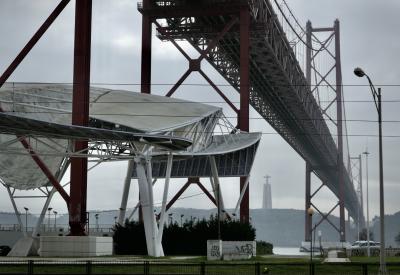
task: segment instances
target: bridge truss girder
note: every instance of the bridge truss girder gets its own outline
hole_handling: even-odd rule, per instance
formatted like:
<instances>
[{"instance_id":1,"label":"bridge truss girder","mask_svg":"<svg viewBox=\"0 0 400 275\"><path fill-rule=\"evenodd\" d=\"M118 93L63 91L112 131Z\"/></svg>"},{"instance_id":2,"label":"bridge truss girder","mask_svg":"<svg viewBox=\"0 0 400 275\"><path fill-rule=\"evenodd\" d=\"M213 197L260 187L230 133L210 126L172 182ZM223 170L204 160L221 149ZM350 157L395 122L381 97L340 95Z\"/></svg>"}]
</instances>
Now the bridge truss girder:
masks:
<instances>
[{"instance_id":1,"label":"bridge truss girder","mask_svg":"<svg viewBox=\"0 0 400 275\"><path fill-rule=\"evenodd\" d=\"M184 40L188 42L202 55L207 48L223 27L240 14L241 7L247 6L250 14L250 29L249 98L249 102L255 109L313 168L313 172L327 185L340 200L339 205L342 218L340 229L344 234L344 206L353 218L357 216L357 203L354 188L344 165L336 165L344 163L340 147L336 146L335 142L324 119L324 114L310 90L310 84L306 79L273 9L269 1L217 1L196 1L196 5L191 1L153 1L147 0L137 6L142 15L153 20L164 19L166 24L157 28L157 35L160 39L169 41ZM231 27L227 32L206 55L205 59L240 93L241 65L241 56L240 23ZM341 79L337 79L336 83L334 87L341 87ZM341 239L346 239L343 233ZM182 83L182 79L177 82ZM339 136L343 134L338 132Z\"/></svg>"}]
</instances>

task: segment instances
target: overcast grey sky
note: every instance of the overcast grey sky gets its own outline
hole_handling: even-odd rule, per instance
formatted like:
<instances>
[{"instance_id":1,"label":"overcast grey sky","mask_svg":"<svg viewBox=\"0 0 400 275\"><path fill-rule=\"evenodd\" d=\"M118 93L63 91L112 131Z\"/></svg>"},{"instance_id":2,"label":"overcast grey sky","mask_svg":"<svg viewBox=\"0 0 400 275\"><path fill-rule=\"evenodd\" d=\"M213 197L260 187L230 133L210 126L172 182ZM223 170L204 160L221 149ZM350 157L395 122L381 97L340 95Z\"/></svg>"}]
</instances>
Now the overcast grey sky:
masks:
<instances>
[{"instance_id":1,"label":"overcast grey sky","mask_svg":"<svg viewBox=\"0 0 400 275\"><path fill-rule=\"evenodd\" d=\"M355 87L350 85L366 84L366 79L357 79L352 72L354 67L361 66L366 70L377 86L382 86L383 100L393 102L383 102L384 120L399 120L400 95L399 90L400 39L398 32L400 25L398 14L400 10L400 0L379 0L286 0L303 26L309 18L314 27L330 27L337 17L341 22L341 34L342 69L345 97L346 101L366 101L367 102L346 102L347 120L376 120L377 116L369 89L365 86ZM133 0L93 0L92 72L91 79L93 83L140 83L140 50L141 24L140 15ZM305 163L285 141L277 135L263 135L251 177L250 194L252 208L260 208L263 178L265 174L271 175L273 207L303 209L304 202ZM12 76L9 81L26 82L72 82L73 26L74 0L68 6ZM59 1L47 0L1 0L0 5L0 71L3 71ZM88 209L118 209L126 164L122 163L105 164L89 173ZM152 92L163 95L188 67L186 61L170 43L163 43L153 37L153 83ZM387 213L392 213L400 210L398 197L400 176L397 168L399 157L400 137L384 138L385 200ZM365 151L367 144L370 152L370 216L378 214L378 139L374 137L353 136L349 138L351 154L355 156ZM222 101L209 87L197 87L183 86L175 93L176 97L198 101ZM231 179L222 181L222 188L227 207L234 207L239 193L238 179ZM349 135L377 135L377 123L353 121L348 123ZM205 196L200 195L179 200L174 206L200 208L213 207ZM250 126L251 131L274 132L272 128L252 110ZM338 200L327 190L323 190L315 201L326 212ZM400 135L399 122L384 122L383 135ZM0 211L12 211L11 204L7 197L5 188L0 190ZM42 200L30 201L17 201L20 207L27 206L35 213L39 212ZM210 77L218 84L227 84L208 64L202 64ZM66 208L61 198L57 195L52 202L53 208L65 213ZM137 201L138 189L134 181L129 202L132 207ZM171 185L170 198L182 186L183 182L178 180ZM206 83L198 75L194 74L185 83ZM161 201L161 182L155 186L155 201ZM190 187L183 196L190 196L201 192L196 187ZM236 102L238 95L229 87L222 87ZM139 85L122 87L134 91L139 91ZM225 104L218 104L225 108L227 117L233 115ZM318 187L319 181L314 178L313 189ZM193 50L184 45L193 55Z\"/></svg>"}]
</instances>

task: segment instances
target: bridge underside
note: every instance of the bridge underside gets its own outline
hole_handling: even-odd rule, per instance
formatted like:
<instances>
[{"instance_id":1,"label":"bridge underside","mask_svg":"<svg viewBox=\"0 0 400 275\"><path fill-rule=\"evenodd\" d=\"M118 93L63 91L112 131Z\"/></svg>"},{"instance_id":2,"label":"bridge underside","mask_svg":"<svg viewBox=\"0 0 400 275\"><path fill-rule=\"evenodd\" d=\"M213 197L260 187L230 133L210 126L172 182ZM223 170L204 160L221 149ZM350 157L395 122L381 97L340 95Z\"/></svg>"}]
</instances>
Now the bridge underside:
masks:
<instances>
[{"instance_id":1,"label":"bridge underside","mask_svg":"<svg viewBox=\"0 0 400 275\"><path fill-rule=\"evenodd\" d=\"M157 24L157 38L167 41L186 40L240 93L241 89L241 64L243 64L242 48L243 30L246 26L242 20L244 11L250 15L250 22L248 32L250 44L250 58L248 70L249 76L249 101L251 105L303 158L310 165L312 170L333 193L340 198L340 193L338 171L338 149L322 115L320 108L310 90L310 86L302 71L269 1L248 1L228 0L221 1L199 0L194 2L185 0L175 1L155 1L147 0L137 6L144 19ZM344 203L350 215L356 220L359 206L356 193L347 171L344 168ZM188 72L176 84L181 84L190 72L197 71L203 75L200 64L201 57L198 63L191 59Z\"/></svg>"}]
</instances>

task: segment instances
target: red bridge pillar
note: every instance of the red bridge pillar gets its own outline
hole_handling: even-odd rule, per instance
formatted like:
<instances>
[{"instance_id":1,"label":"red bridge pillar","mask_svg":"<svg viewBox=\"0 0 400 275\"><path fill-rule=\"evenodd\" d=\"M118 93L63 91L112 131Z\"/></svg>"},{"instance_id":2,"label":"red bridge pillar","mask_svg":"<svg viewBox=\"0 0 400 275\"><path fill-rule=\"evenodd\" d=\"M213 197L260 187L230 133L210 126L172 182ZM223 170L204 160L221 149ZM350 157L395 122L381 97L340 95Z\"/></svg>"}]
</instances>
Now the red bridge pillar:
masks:
<instances>
[{"instance_id":1,"label":"red bridge pillar","mask_svg":"<svg viewBox=\"0 0 400 275\"><path fill-rule=\"evenodd\" d=\"M142 37L141 60L141 93L151 94L151 70L152 48L152 20L150 16L146 14L142 14ZM149 8L151 4L151 0L143 0L143 8L145 9ZM138 213L139 217L139 221L143 222L142 206L140 204ZM140 194L139 199L140 201Z\"/></svg>"},{"instance_id":2,"label":"red bridge pillar","mask_svg":"<svg viewBox=\"0 0 400 275\"><path fill-rule=\"evenodd\" d=\"M240 14L240 109L239 113L238 120L239 129L245 131L249 132L249 96L250 92L249 77L249 69L250 31L250 15L249 10L247 5L241 7ZM245 222L249 222L249 185L248 185L240 205L240 221ZM240 191L244 187L246 178L241 176L240 181Z\"/></svg>"},{"instance_id":3,"label":"red bridge pillar","mask_svg":"<svg viewBox=\"0 0 400 275\"><path fill-rule=\"evenodd\" d=\"M91 37L91 18L92 0L76 0L75 21L74 69L73 82L73 92L72 125L88 126L89 118L90 75L90 59ZM70 235L74 236L85 235L86 215L87 179L87 158L79 158L73 157L71 160L71 173L70 196L69 222L71 230ZM75 151L87 149L88 141L75 141Z\"/></svg>"},{"instance_id":4,"label":"red bridge pillar","mask_svg":"<svg viewBox=\"0 0 400 275\"><path fill-rule=\"evenodd\" d=\"M142 14L142 37L141 60L141 93L151 94L151 59L152 53L151 49L152 45L152 24L151 17L146 14ZM143 8L149 8L151 4L149 0L143 0Z\"/></svg>"}]
</instances>

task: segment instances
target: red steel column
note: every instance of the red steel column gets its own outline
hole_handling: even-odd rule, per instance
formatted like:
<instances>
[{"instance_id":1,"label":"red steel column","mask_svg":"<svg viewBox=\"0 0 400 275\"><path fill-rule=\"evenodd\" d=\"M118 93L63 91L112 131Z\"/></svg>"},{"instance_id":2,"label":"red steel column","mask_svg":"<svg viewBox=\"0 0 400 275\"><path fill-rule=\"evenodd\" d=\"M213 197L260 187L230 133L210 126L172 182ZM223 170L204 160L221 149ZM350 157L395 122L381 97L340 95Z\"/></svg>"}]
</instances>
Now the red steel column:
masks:
<instances>
[{"instance_id":1,"label":"red steel column","mask_svg":"<svg viewBox=\"0 0 400 275\"><path fill-rule=\"evenodd\" d=\"M151 94L151 64L152 50L151 52L152 44L152 23L151 18L146 10L146 9L150 8L151 4L151 0L143 0L143 8L144 12L142 14L142 38L141 61L141 93ZM139 205L139 211L138 213L139 217L139 221L143 221L142 207L143 206ZM140 194L139 199L140 201Z\"/></svg>"},{"instance_id":2,"label":"red steel column","mask_svg":"<svg viewBox=\"0 0 400 275\"><path fill-rule=\"evenodd\" d=\"M305 197L305 241L311 241L312 236L311 232L312 224L312 216L309 215L307 210L311 207L311 166L309 162L306 162L306 168Z\"/></svg>"},{"instance_id":3,"label":"red steel column","mask_svg":"<svg viewBox=\"0 0 400 275\"><path fill-rule=\"evenodd\" d=\"M152 54L151 50L152 44L152 26L151 17L147 14L146 9L150 8L150 0L143 0L143 9L144 11L142 17L142 38L141 61L141 93L145 93L150 94L151 92L151 58Z\"/></svg>"},{"instance_id":4,"label":"red steel column","mask_svg":"<svg viewBox=\"0 0 400 275\"><path fill-rule=\"evenodd\" d=\"M337 163L339 191L340 218L340 239L341 243L346 241L345 227L345 215L344 198L345 194L344 187L345 182L344 181L343 151L342 116L342 82L341 67L340 44L340 37L339 22L337 19L334 24L335 38L336 79L336 83L337 117L337 123L338 145L338 156Z\"/></svg>"},{"instance_id":5,"label":"red steel column","mask_svg":"<svg viewBox=\"0 0 400 275\"><path fill-rule=\"evenodd\" d=\"M75 125L88 126L89 118L90 75L90 61L91 39L91 26L92 0L76 0L75 21L75 34L74 57L73 91L72 124ZM71 201L69 215L70 235L75 236L85 235L86 213L87 181L87 158L71 158L71 173L70 196ZM87 148L89 142L81 140L75 142L75 151L83 150Z\"/></svg>"},{"instance_id":6,"label":"red steel column","mask_svg":"<svg viewBox=\"0 0 400 275\"><path fill-rule=\"evenodd\" d=\"M249 52L250 48L250 15L249 10L247 5L241 6L240 15L240 110L238 120L239 129L245 131L249 131L249 95L250 91L249 78L249 60L250 56ZM240 222L249 222L249 187L247 187L240 205ZM242 177L240 179L240 191L245 185L246 178Z\"/></svg>"},{"instance_id":7,"label":"red steel column","mask_svg":"<svg viewBox=\"0 0 400 275\"><path fill-rule=\"evenodd\" d=\"M312 234L311 230L312 226L312 216L308 215L308 210L311 206L311 164L306 161L306 167L305 190L305 240L310 242L312 238ZM309 92L311 93L312 85L311 75L312 43L312 25L310 21L307 21L306 28L306 37L307 41L306 56L306 75L307 83L309 84L310 88Z\"/></svg>"}]
</instances>

